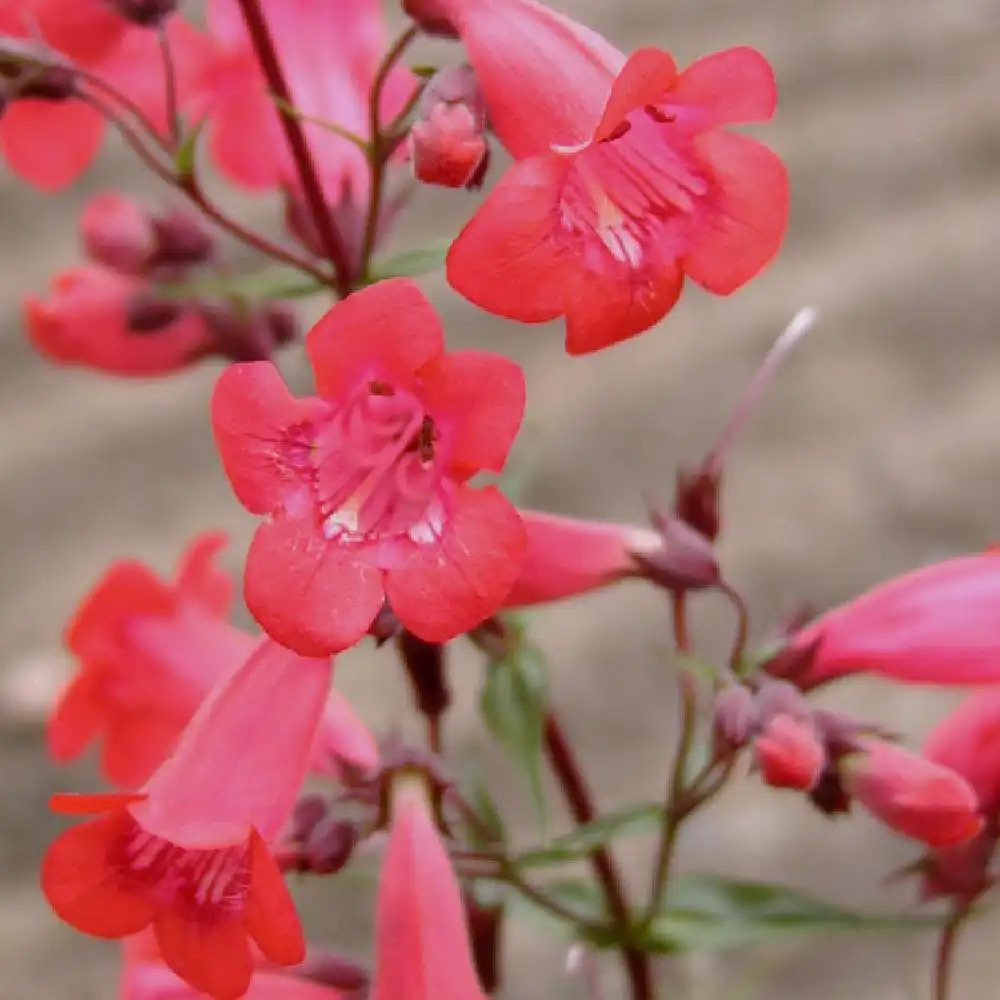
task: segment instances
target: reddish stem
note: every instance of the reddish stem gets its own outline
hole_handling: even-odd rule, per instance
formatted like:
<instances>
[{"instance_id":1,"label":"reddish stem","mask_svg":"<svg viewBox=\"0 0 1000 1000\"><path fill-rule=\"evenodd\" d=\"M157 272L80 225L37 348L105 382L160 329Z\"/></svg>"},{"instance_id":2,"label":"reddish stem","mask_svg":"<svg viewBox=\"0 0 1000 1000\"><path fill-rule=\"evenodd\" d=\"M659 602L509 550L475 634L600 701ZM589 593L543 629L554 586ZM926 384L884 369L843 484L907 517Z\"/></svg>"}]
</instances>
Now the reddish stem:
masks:
<instances>
[{"instance_id":1,"label":"reddish stem","mask_svg":"<svg viewBox=\"0 0 1000 1000\"><path fill-rule=\"evenodd\" d=\"M259 0L238 0L246 24L260 65L270 89L278 99L278 112L282 127L298 172L305 200L311 214L326 257L334 265L336 291L342 298L349 293L351 268L345 246L334 224L324 196L314 161L301 124L287 109L293 106L290 93Z\"/></svg>"},{"instance_id":2,"label":"reddish stem","mask_svg":"<svg viewBox=\"0 0 1000 1000\"><path fill-rule=\"evenodd\" d=\"M551 711L546 715L544 735L545 749L570 811L576 822L581 825L592 822L597 816L589 789L565 735L555 715ZM631 927L631 917L624 893L622 877L609 850L605 847L597 847L588 856L603 891L609 915L617 930L624 931ZM633 1000L653 1000L655 993L648 956L639 949L624 945L621 949Z\"/></svg>"}]
</instances>

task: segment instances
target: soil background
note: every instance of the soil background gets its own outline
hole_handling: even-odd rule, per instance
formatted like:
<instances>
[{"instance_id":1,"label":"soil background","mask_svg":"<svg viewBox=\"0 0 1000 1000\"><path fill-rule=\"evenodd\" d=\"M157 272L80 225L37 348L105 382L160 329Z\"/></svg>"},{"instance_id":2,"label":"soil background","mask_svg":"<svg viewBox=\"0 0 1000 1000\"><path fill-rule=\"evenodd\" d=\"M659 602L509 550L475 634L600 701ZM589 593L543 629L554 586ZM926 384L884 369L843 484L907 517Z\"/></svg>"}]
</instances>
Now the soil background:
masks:
<instances>
[{"instance_id":1,"label":"soil background","mask_svg":"<svg viewBox=\"0 0 1000 1000\"><path fill-rule=\"evenodd\" d=\"M736 297L718 300L691 288L662 327L595 357L566 359L558 328L519 328L484 317L449 291L439 275L425 281L455 345L491 346L523 361L530 381L529 432L517 455L530 469L525 499L530 506L597 518L641 520L644 494L668 498L678 462L699 457L721 427L738 392L788 318L806 304L821 309L821 322L791 360L742 437L727 469L722 557L728 576L751 598L757 635L799 600L824 608L895 572L995 541L1000 533L1000 11L995 0L622 0L563 4L627 49L652 43L671 49L681 63L734 44L755 44L774 62L782 101L776 121L757 131L789 164L794 192L790 232L778 262ZM40 720L68 669L58 636L76 602L112 558L131 553L167 572L193 532L220 525L233 533L229 564L236 572L253 523L229 494L211 440L206 408L216 364L165 381L123 382L46 365L25 345L18 300L75 259L73 214L87 196L111 184L142 192L146 181L111 144L99 166L68 195L45 199L7 177L0 188L0 797L0 1000L101 1000L115 996L117 948L77 936L52 919L37 892L37 860L60 824L45 812L51 791L97 787L88 765L60 772L45 759ZM668 635L662 600L638 586L628 586L533 615L535 635L552 659L552 697L576 742L602 804L613 807L658 796L674 731L674 687L663 657ZM865 817L825 822L795 796L763 790L752 777L740 781L683 837L679 867L783 880L850 906L908 907L914 885L888 877L916 854ZM825 936L759 952L663 963L669 996L688 999L916 1000L927 996L932 936ZM520 838L538 836L523 785L487 742L475 717L476 662L460 655L453 666L459 704L447 734L456 760L477 759L511 812ZM511 930L507 996L521 1000L585 997L583 980L565 972L565 944L525 922ZM370 877L360 874L301 891L314 935L365 956L368 946ZM859 682L841 686L825 700L874 717L915 741L956 697ZM345 657L339 682L381 732L406 723L405 700L392 659L364 652ZM955 1000L999 996L998 918L987 916L971 927L961 947ZM401 229L400 247L448 237L475 206L475 196L421 191ZM697 640L706 657L722 652L731 628L725 610L710 598L697 602ZM647 879L650 844L634 838L620 852L634 886ZM276 224L276 205L254 200L241 208L260 225ZM606 998L622 995L613 962L601 969ZM287 372L305 385L303 366L290 357Z\"/></svg>"}]
</instances>

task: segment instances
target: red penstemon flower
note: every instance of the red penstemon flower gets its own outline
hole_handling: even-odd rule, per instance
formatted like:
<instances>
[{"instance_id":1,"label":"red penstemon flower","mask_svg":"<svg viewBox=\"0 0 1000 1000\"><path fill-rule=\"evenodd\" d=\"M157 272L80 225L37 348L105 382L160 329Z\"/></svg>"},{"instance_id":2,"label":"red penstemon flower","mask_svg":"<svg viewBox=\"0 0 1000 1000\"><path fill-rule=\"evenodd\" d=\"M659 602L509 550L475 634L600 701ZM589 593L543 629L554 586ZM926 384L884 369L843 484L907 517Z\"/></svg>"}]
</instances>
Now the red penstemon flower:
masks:
<instances>
[{"instance_id":1,"label":"red penstemon flower","mask_svg":"<svg viewBox=\"0 0 1000 1000\"><path fill-rule=\"evenodd\" d=\"M330 681L331 665L328 659L305 659L265 639L243 666L221 682L190 723L175 752L135 795L56 796L53 807L71 814L100 813L98 817L66 830L49 848L42 866L42 887L56 914L80 930L104 938L121 938L152 926L164 961L177 975L217 1000L234 1000L247 990L255 965L248 938L252 938L270 961L287 966L303 960L305 949L299 922L278 867L267 846L286 823L307 768Z\"/></svg>"},{"instance_id":2,"label":"red penstemon flower","mask_svg":"<svg viewBox=\"0 0 1000 1000\"><path fill-rule=\"evenodd\" d=\"M223 463L238 498L250 511L269 516L255 535L246 563L245 594L250 611L275 639L305 655L319 655L350 647L366 632L387 597L403 626L428 641L443 641L475 626L499 607L517 576L526 542L517 512L494 486L473 490L466 481L480 470L501 470L524 411L524 381L519 366L496 355L470 351L445 354L441 325L414 282L394 278L360 292L337 305L309 333L306 346L316 377L318 396L299 399L290 395L276 368L268 362L233 365L219 379L212 402L212 418Z\"/></svg>"},{"instance_id":3,"label":"red penstemon flower","mask_svg":"<svg viewBox=\"0 0 1000 1000\"><path fill-rule=\"evenodd\" d=\"M726 130L721 126L770 119L777 101L773 74L766 60L751 48L735 48L707 56L679 73L667 52L641 49L619 68L602 39L526 0L486 0L465 4L452 0L411 0L415 16L449 21L465 43L483 88L490 118L499 137L518 160L494 189L453 244L447 260L448 280L457 291L487 311L530 324L565 317L569 353L591 352L639 333L660 320L679 298L685 275L713 293L728 295L757 274L777 252L787 223L788 187L785 169L776 155L753 139ZM560 108L552 106L568 93Z\"/></svg>"}]
</instances>

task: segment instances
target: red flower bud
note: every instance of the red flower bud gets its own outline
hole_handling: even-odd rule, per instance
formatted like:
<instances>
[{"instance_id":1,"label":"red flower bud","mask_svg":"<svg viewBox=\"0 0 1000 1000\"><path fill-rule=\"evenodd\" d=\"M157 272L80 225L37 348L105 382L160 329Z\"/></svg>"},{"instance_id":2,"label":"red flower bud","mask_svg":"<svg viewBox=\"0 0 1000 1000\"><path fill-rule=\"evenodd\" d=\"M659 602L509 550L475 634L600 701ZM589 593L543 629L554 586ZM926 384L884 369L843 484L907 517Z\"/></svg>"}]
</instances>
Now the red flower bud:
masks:
<instances>
[{"instance_id":1,"label":"red flower bud","mask_svg":"<svg viewBox=\"0 0 1000 1000\"><path fill-rule=\"evenodd\" d=\"M329 811L329 804L326 798L316 793L306 793L297 800L294 807L289 827L289 834L292 840L302 842L307 841L315 828L327 815Z\"/></svg>"},{"instance_id":2,"label":"red flower bud","mask_svg":"<svg viewBox=\"0 0 1000 1000\"><path fill-rule=\"evenodd\" d=\"M211 233L203 226L200 218L192 213L179 209L171 209L152 220L156 238L156 258L154 262L158 265L175 264L186 265L204 263L212 257L215 247L215 242Z\"/></svg>"},{"instance_id":3,"label":"red flower bud","mask_svg":"<svg viewBox=\"0 0 1000 1000\"><path fill-rule=\"evenodd\" d=\"M77 73L73 66L55 51L42 43L6 36L0 38L0 75L5 103L20 98L27 98L51 101L65 101L77 95Z\"/></svg>"},{"instance_id":4,"label":"red flower bud","mask_svg":"<svg viewBox=\"0 0 1000 1000\"><path fill-rule=\"evenodd\" d=\"M726 756L741 748L748 742L756 725L758 716L754 698L750 691L742 685L732 684L724 689L716 696L713 713L713 726L717 756Z\"/></svg>"},{"instance_id":5,"label":"red flower bud","mask_svg":"<svg viewBox=\"0 0 1000 1000\"><path fill-rule=\"evenodd\" d=\"M721 482L721 474L714 470L705 469L687 470L682 468L678 473L674 509L676 516L712 542L717 538L720 526L719 497Z\"/></svg>"},{"instance_id":6,"label":"red flower bud","mask_svg":"<svg viewBox=\"0 0 1000 1000\"><path fill-rule=\"evenodd\" d=\"M125 321L128 329L135 333L154 333L164 329L179 319L184 311L184 304L176 300L162 299L147 291L141 290L129 296L125 303Z\"/></svg>"},{"instance_id":7,"label":"red flower bud","mask_svg":"<svg viewBox=\"0 0 1000 1000\"><path fill-rule=\"evenodd\" d=\"M489 161L489 151L485 137L486 123L485 105L473 70L468 65L439 71L430 81L421 98L418 119L411 128L409 139L414 174L421 182L455 188L461 187L472 188L482 186Z\"/></svg>"},{"instance_id":8,"label":"red flower bud","mask_svg":"<svg viewBox=\"0 0 1000 1000\"><path fill-rule=\"evenodd\" d=\"M474 965L478 979L487 995L491 996L499 990L501 983L502 961L501 953L504 918L504 908L502 904L483 906L475 897L471 891L465 890L462 895L468 927Z\"/></svg>"},{"instance_id":9,"label":"red flower bud","mask_svg":"<svg viewBox=\"0 0 1000 1000\"><path fill-rule=\"evenodd\" d=\"M106 192L91 199L86 206L80 220L79 229L84 251L92 260L125 275L140 276L145 274L157 248L157 238L150 216L136 200L117 192Z\"/></svg>"},{"instance_id":10,"label":"red flower bud","mask_svg":"<svg viewBox=\"0 0 1000 1000\"><path fill-rule=\"evenodd\" d=\"M826 757L826 753L811 724L784 714L777 714L766 724L763 732L757 738L754 745L757 762L764 782L775 787L788 788L808 791L815 787L822 773Z\"/></svg>"},{"instance_id":11,"label":"red flower bud","mask_svg":"<svg viewBox=\"0 0 1000 1000\"><path fill-rule=\"evenodd\" d=\"M411 683L418 711L426 717L435 718L445 712L451 702L451 695L445 674L444 649L443 644L427 642L407 631L402 631L397 641L404 666Z\"/></svg>"},{"instance_id":12,"label":"red flower bud","mask_svg":"<svg viewBox=\"0 0 1000 1000\"><path fill-rule=\"evenodd\" d=\"M177 10L177 0L105 0L108 5L125 20L143 27L158 27L172 14Z\"/></svg>"},{"instance_id":13,"label":"red flower bud","mask_svg":"<svg viewBox=\"0 0 1000 1000\"><path fill-rule=\"evenodd\" d=\"M308 866L308 870L318 874L333 874L341 870L350 860L358 841L358 831L353 823L328 815L319 820L313 828L305 842L303 854Z\"/></svg>"},{"instance_id":14,"label":"red flower bud","mask_svg":"<svg viewBox=\"0 0 1000 1000\"><path fill-rule=\"evenodd\" d=\"M846 758L842 769L846 788L874 815L902 835L921 841L933 847L941 847L962 843L976 836L983 827L976 795L968 783L956 772L892 744L872 740L867 744L866 753Z\"/></svg>"},{"instance_id":15,"label":"red flower bud","mask_svg":"<svg viewBox=\"0 0 1000 1000\"><path fill-rule=\"evenodd\" d=\"M719 569L710 540L674 515L650 511L650 520L662 538L662 547L655 551L632 553L646 578L672 591L709 588L716 585L720 578Z\"/></svg>"}]
</instances>

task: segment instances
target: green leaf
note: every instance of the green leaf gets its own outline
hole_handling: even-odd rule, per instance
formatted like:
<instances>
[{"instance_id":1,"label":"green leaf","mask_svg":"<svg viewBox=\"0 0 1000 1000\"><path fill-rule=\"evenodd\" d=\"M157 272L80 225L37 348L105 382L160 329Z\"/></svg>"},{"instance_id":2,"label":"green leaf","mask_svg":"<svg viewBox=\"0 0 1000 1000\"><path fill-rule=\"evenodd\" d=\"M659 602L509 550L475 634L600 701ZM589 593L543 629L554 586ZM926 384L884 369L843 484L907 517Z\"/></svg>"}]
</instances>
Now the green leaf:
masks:
<instances>
[{"instance_id":1,"label":"green leaf","mask_svg":"<svg viewBox=\"0 0 1000 1000\"><path fill-rule=\"evenodd\" d=\"M546 663L540 651L527 642L523 628L510 618L506 620L511 632L510 651L504 659L490 662L480 697L480 709L487 727L500 744L508 751L527 776L540 821L544 826L544 799L541 775L544 723L547 702Z\"/></svg>"},{"instance_id":2,"label":"green leaf","mask_svg":"<svg viewBox=\"0 0 1000 1000\"><path fill-rule=\"evenodd\" d=\"M477 779L472 783L468 801L475 811L481 823L481 827L473 823L466 824L466 830L472 848L487 848L505 844L507 839L504 825L499 812L493 799L482 780Z\"/></svg>"},{"instance_id":3,"label":"green leaf","mask_svg":"<svg viewBox=\"0 0 1000 1000\"><path fill-rule=\"evenodd\" d=\"M431 65L416 65L409 68L411 72L422 79L429 79L435 75L438 71L438 67Z\"/></svg>"},{"instance_id":4,"label":"green leaf","mask_svg":"<svg viewBox=\"0 0 1000 1000\"><path fill-rule=\"evenodd\" d=\"M182 180L194 177L197 146L203 128L208 118L204 117L191 127L189 131L183 136L174 156L174 164L177 175Z\"/></svg>"},{"instance_id":5,"label":"green leaf","mask_svg":"<svg viewBox=\"0 0 1000 1000\"><path fill-rule=\"evenodd\" d=\"M402 253L382 261L373 262L370 269L367 280L368 285L390 277L418 277L440 269L444 262L450 244L443 244Z\"/></svg>"},{"instance_id":6,"label":"green leaf","mask_svg":"<svg viewBox=\"0 0 1000 1000\"><path fill-rule=\"evenodd\" d=\"M563 836L554 839L544 846L526 851L514 860L519 869L542 867L575 861L619 837L630 836L657 831L663 822L663 809L659 804L649 803L632 806L610 813Z\"/></svg>"},{"instance_id":7,"label":"green leaf","mask_svg":"<svg viewBox=\"0 0 1000 1000\"><path fill-rule=\"evenodd\" d=\"M909 930L938 926L940 919L892 914L872 914L853 911L780 885L735 880L709 875L679 876L670 886L665 907L654 919L637 943L646 951L668 953L691 950L722 950L781 942L793 937L842 931Z\"/></svg>"},{"instance_id":8,"label":"green leaf","mask_svg":"<svg viewBox=\"0 0 1000 1000\"><path fill-rule=\"evenodd\" d=\"M155 285L155 295L167 299L215 298L230 298L248 301L259 301L307 297L324 291L326 286L302 275L297 269L288 267L274 267L255 272L195 279L190 281Z\"/></svg>"}]
</instances>

